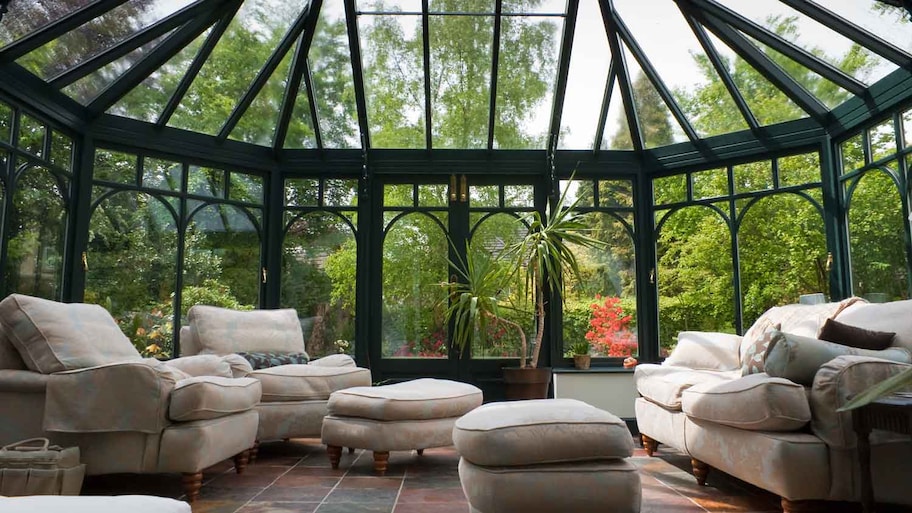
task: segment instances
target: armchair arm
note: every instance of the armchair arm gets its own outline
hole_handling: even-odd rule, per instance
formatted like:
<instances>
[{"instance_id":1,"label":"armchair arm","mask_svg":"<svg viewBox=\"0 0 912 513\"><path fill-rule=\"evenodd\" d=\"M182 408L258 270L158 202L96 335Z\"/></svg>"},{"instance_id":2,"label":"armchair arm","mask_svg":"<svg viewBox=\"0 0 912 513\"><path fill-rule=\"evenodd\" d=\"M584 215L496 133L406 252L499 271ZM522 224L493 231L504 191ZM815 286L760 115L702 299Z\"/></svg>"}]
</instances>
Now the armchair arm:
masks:
<instances>
[{"instance_id":1,"label":"armchair arm","mask_svg":"<svg viewBox=\"0 0 912 513\"><path fill-rule=\"evenodd\" d=\"M809 398L812 413L811 430L829 446L841 448L855 448L856 438L853 428L851 411L841 412L836 411L856 395L868 388L910 367L910 365L868 356L845 355L834 358L822 366L816 373Z\"/></svg>"},{"instance_id":2,"label":"armchair arm","mask_svg":"<svg viewBox=\"0 0 912 513\"><path fill-rule=\"evenodd\" d=\"M37 372L26 370L1 369L0 372L0 392L13 393L45 393L49 376Z\"/></svg>"},{"instance_id":3,"label":"armchair arm","mask_svg":"<svg viewBox=\"0 0 912 513\"><path fill-rule=\"evenodd\" d=\"M58 373L49 376L43 428L47 431L72 432L102 432L129 431L149 433L158 433L168 425L169 396L177 381L187 377L185 373L152 359L117 363Z\"/></svg>"},{"instance_id":4,"label":"armchair arm","mask_svg":"<svg viewBox=\"0 0 912 513\"><path fill-rule=\"evenodd\" d=\"M332 367L356 367L356 363L352 357L346 354L333 354L317 359L309 361L309 365Z\"/></svg>"}]
</instances>

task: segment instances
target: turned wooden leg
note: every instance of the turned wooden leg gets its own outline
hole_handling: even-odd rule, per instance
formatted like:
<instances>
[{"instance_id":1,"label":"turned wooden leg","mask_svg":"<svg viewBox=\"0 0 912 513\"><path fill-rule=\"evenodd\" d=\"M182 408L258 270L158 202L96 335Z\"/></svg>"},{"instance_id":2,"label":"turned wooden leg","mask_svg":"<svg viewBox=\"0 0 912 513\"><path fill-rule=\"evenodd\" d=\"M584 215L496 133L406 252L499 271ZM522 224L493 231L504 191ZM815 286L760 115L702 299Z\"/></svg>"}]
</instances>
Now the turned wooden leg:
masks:
<instances>
[{"instance_id":1,"label":"turned wooden leg","mask_svg":"<svg viewBox=\"0 0 912 513\"><path fill-rule=\"evenodd\" d=\"M249 448L234 456L234 461L235 469L237 474L242 474L246 467L249 461L249 455L250 453Z\"/></svg>"},{"instance_id":2,"label":"turned wooden leg","mask_svg":"<svg viewBox=\"0 0 912 513\"><path fill-rule=\"evenodd\" d=\"M343 447L339 446L327 445L327 451L330 461L332 469L338 469L341 458L342 448Z\"/></svg>"},{"instance_id":3,"label":"turned wooden leg","mask_svg":"<svg viewBox=\"0 0 912 513\"><path fill-rule=\"evenodd\" d=\"M419 456L423 455L424 451L424 449L417 449L417 453Z\"/></svg>"},{"instance_id":4,"label":"turned wooden leg","mask_svg":"<svg viewBox=\"0 0 912 513\"><path fill-rule=\"evenodd\" d=\"M257 439L253 446L250 450L249 457L249 463L253 464L256 460L258 455L258 450L260 443Z\"/></svg>"},{"instance_id":5,"label":"turned wooden leg","mask_svg":"<svg viewBox=\"0 0 912 513\"><path fill-rule=\"evenodd\" d=\"M642 444L648 456L652 457L657 450L658 446L658 441L651 438L644 434L641 434L641 438Z\"/></svg>"},{"instance_id":6,"label":"turned wooden leg","mask_svg":"<svg viewBox=\"0 0 912 513\"><path fill-rule=\"evenodd\" d=\"M858 511L854 508L855 504L841 503L834 503L825 501L813 500L797 500L793 501L785 498L781 498L781 506L784 513L814 513L838 511ZM847 506L852 509L847 509Z\"/></svg>"},{"instance_id":7,"label":"turned wooden leg","mask_svg":"<svg viewBox=\"0 0 912 513\"><path fill-rule=\"evenodd\" d=\"M353 447L349 447L348 449L348 453L351 454L353 454L355 452L355 448Z\"/></svg>"},{"instance_id":8,"label":"turned wooden leg","mask_svg":"<svg viewBox=\"0 0 912 513\"><path fill-rule=\"evenodd\" d=\"M203 476L202 472L198 472L194 473L182 473L182 484L188 503L193 503L199 496L200 488L201 490Z\"/></svg>"},{"instance_id":9,"label":"turned wooden leg","mask_svg":"<svg viewBox=\"0 0 912 513\"><path fill-rule=\"evenodd\" d=\"M374 463L374 469L376 474L380 476L384 476L386 472L388 467L389 453L388 451L373 451Z\"/></svg>"},{"instance_id":10,"label":"turned wooden leg","mask_svg":"<svg viewBox=\"0 0 912 513\"><path fill-rule=\"evenodd\" d=\"M694 458L692 458L691 461L694 475L697 481L700 486L705 486L708 475L711 467L705 463Z\"/></svg>"}]
</instances>

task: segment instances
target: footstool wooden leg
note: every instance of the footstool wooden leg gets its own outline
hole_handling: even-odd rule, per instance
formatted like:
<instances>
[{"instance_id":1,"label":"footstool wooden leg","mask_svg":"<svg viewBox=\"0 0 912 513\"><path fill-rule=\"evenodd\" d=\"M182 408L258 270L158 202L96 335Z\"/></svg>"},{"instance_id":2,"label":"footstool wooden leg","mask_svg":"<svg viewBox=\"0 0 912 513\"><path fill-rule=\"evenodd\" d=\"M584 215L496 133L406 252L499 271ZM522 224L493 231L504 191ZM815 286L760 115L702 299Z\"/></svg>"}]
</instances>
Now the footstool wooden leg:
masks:
<instances>
[{"instance_id":1,"label":"footstool wooden leg","mask_svg":"<svg viewBox=\"0 0 912 513\"><path fill-rule=\"evenodd\" d=\"M259 440L255 440L253 447L250 450L249 461L251 464L255 462L257 458L258 454L258 449L260 444Z\"/></svg>"},{"instance_id":2,"label":"footstool wooden leg","mask_svg":"<svg viewBox=\"0 0 912 513\"><path fill-rule=\"evenodd\" d=\"M353 447L349 447L348 449L348 453L351 454L353 454L355 452L355 448Z\"/></svg>"},{"instance_id":3,"label":"footstool wooden leg","mask_svg":"<svg viewBox=\"0 0 912 513\"><path fill-rule=\"evenodd\" d=\"M374 465L374 470L377 475L382 476L386 473L388 467L389 453L388 451L373 451Z\"/></svg>"},{"instance_id":4,"label":"footstool wooden leg","mask_svg":"<svg viewBox=\"0 0 912 513\"><path fill-rule=\"evenodd\" d=\"M648 456L652 457L657 450L658 446L658 441L651 438L644 434L641 434L641 440L644 448Z\"/></svg>"},{"instance_id":5,"label":"footstool wooden leg","mask_svg":"<svg viewBox=\"0 0 912 513\"><path fill-rule=\"evenodd\" d=\"M417 453L419 456L423 455L424 451L424 449L417 449Z\"/></svg>"},{"instance_id":6,"label":"footstool wooden leg","mask_svg":"<svg viewBox=\"0 0 912 513\"><path fill-rule=\"evenodd\" d=\"M186 495L188 503L193 503L198 498L202 483L203 475L201 471L196 473L182 473L182 483L185 495Z\"/></svg>"},{"instance_id":7,"label":"footstool wooden leg","mask_svg":"<svg viewBox=\"0 0 912 513\"><path fill-rule=\"evenodd\" d=\"M237 474L242 474L246 468L249 461L249 456L250 452L249 449L241 452L234 456L234 461L235 469Z\"/></svg>"},{"instance_id":8,"label":"footstool wooden leg","mask_svg":"<svg viewBox=\"0 0 912 513\"><path fill-rule=\"evenodd\" d=\"M342 447L340 446L327 445L327 451L330 461L332 469L338 469L341 458Z\"/></svg>"},{"instance_id":9,"label":"footstool wooden leg","mask_svg":"<svg viewBox=\"0 0 912 513\"><path fill-rule=\"evenodd\" d=\"M691 461L694 475L697 481L700 486L705 486L708 475L711 467L707 464L692 457Z\"/></svg>"}]
</instances>

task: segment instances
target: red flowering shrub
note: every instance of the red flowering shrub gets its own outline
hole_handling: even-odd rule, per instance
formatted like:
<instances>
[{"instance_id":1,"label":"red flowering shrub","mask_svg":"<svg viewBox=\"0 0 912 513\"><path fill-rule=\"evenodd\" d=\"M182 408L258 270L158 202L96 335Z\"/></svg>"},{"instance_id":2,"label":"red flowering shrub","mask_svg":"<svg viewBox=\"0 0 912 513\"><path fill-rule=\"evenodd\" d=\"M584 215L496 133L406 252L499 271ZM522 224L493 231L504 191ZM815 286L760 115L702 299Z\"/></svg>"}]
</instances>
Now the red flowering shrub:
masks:
<instances>
[{"instance_id":1,"label":"red flowering shrub","mask_svg":"<svg viewBox=\"0 0 912 513\"><path fill-rule=\"evenodd\" d=\"M423 338L419 341L410 341L400 347L393 355L395 357L412 357L441 358L447 356L447 351L446 332L442 330L434 332L430 335Z\"/></svg>"},{"instance_id":2,"label":"red flowering shrub","mask_svg":"<svg viewBox=\"0 0 912 513\"><path fill-rule=\"evenodd\" d=\"M590 328L585 337L590 343L597 354L613 357L624 357L631 356L637 353L638 345L636 334L630 331L631 315L624 315L620 304L620 297L606 297L603 302L601 295L596 295L596 302L590 305L591 317L589 322Z\"/></svg>"}]
</instances>

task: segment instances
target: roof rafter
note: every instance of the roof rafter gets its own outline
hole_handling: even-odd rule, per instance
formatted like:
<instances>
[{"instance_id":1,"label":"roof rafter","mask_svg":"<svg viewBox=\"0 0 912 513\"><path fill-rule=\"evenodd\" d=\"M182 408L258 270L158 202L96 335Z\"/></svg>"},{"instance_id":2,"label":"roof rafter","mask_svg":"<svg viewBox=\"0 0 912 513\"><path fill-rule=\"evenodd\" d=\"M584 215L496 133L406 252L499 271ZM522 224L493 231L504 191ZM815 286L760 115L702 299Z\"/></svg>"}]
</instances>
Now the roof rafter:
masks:
<instances>
[{"instance_id":1,"label":"roof rafter","mask_svg":"<svg viewBox=\"0 0 912 513\"><path fill-rule=\"evenodd\" d=\"M616 69L628 125L634 150L641 152L644 148L643 139L631 86L631 82L624 55L621 50L615 25L614 8L611 0L600 0L599 4L612 56L612 67Z\"/></svg>"},{"instance_id":2,"label":"roof rafter","mask_svg":"<svg viewBox=\"0 0 912 513\"><path fill-rule=\"evenodd\" d=\"M355 97L359 122L359 129L364 152L370 149L370 134L368 124L362 60L360 43L357 22L357 13L354 0L344 0L346 20L350 47Z\"/></svg>"},{"instance_id":3,"label":"roof rafter","mask_svg":"<svg viewBox=\"0 0 912 513\"><path fill-rule=\"evenodd\" d=\"M593 151L597 154L601 149L601 144L604 138L604 133L607 122L607 118L613 91L617 76L613 60L610 64L608 73L606 77L606 83L594 142Z\"/></svg>"},{"instance_id":4,"label":"roof rafter","mask_svg":"<svg viewBox=\"0 0 912 513\"><path fill-rule=\"evenodd\" d=\"M277 124L273 139L273 151L277 153L283 148L286 140L290 122L293 113L301 83L310 76L308 64L303 42L299 40L291 65L287 84L284 93ZM305 84L311 105L311 115L318 149L323 147L317 122L315 106L313 106L313 95L311 89L311 84ZM300 38L303 39L304 33Z\"/></svg>"},{"instance_id":5,"label":"roof rafter","mask_svg":"<svg viewBox=\"0 0 912 513\"><path fill-rule=\"evenodd\" d=\"M423 64L424 85L425 99L425 127L426 149L433 149L432 124L431 79L431 73L429 25L429 0L422 0L422 14L421 12L422 34Z\"/></svg>"},{"instance_id":6,"label":"roof rafter","mask_svg":"<svg viewBox=\"0 0 912 513\"><path fill-rule=\"evenodd\" d=\"M502 4L502 0L495 0L495 11L493 31L492 58L491 73L489 89L489 105L488 134L487 149L493 149L494 139L494 130L496 119L496 106L497 90L499 67L499 59L501 47L502 13L503 8Z\"/></svg>"}]
</instances>

